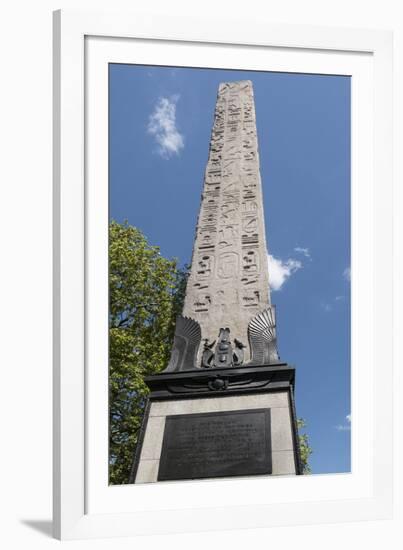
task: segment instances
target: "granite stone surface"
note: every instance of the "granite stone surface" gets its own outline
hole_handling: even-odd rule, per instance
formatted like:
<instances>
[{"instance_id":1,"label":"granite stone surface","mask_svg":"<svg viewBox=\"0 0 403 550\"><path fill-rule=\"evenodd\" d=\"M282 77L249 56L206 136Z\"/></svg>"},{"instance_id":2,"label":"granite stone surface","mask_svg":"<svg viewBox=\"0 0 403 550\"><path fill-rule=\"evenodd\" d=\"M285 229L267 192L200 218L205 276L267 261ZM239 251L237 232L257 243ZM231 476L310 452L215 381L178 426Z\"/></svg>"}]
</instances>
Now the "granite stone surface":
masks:
<instances>
[{"instance_id":1,"label":"granite stone surface","mask_svg":"<svg viewBox=\"0 0 403 550\"><path fill-rule=\"evenodd\" d=\"M250 358L247 332L249 321L257 314L270 306L268 265L258 147L253 89L251 81L220 83L216 104L214 120L194 245L190 276L188 282L183 315L196 320L201 326L202 338L212 342L218 338L220 328L229 327L231 340L236 338L245 345L245 362Z\"/></svg>"},{"instance_id":2,"label":"granite stone surface","mask_svg":"<svg viewBox=\"0 0 403 550\"><path fill-rule=\"evenodd\" d=\"M282 392L269 392L256 395L239 395L235 396L163 401L151 403L146 433L141 451L139 464L135 483L156 482L158 477L159 461L161 453L166 417L172 415L178 415L258 409L270 409L271 419L271 433L272 475L296 474L292 435L292 422L290 411L288 391Z\"/></svg>"}]
</instances>

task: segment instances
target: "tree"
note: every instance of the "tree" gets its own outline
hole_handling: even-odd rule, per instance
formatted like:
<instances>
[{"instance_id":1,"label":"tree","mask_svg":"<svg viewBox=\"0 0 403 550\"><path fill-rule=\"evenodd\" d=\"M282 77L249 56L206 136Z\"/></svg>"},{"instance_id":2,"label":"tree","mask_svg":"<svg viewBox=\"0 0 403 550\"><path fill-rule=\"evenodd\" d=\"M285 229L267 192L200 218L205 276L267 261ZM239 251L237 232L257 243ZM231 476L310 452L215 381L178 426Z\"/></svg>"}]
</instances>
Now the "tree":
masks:
<instances>
[{"instance_id":1,"label":"tree","mask_svg":"<svg viewBox=\"0 0 403 550\"><path fill-rule=\"evenodd\" d=\"M109 323L109 406L110 424L109 446L110 484L128 484L131 465L135 449L145 403L149 391L144 381L144 376L161 371L168 363L174 333L176 316L182 311L187 271L178 269L176 260L162 257L158 247L149 245L146 238L136 227L111 221L109 231L109 292L110 300Z\"/></svg>"},{"instance_id":2,"label":"tree","mask_svg":"<svg viewBox=\"0 0 403 550\"><path fill-rule=\"evenodd\" d=\"M313 452L309 444L308 436L305 432L304 434L299 433L299 438L300 454L303 470L303 474L311 474L311 469L308 462L310 456ZM300 417L297 421L297 425L298 431L306 426L305 420Z\"/></svg>"}]
</instances>

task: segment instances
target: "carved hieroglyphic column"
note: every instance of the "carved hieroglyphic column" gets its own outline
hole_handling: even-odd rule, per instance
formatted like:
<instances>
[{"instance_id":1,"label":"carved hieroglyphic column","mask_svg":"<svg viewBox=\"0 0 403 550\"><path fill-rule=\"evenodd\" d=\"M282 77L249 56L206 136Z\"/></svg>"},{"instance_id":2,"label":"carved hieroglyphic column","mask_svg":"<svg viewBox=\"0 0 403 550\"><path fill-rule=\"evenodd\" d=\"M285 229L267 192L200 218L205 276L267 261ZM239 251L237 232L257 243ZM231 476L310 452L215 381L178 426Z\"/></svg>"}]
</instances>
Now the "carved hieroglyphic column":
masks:
<instances>
[{"instance_id":1,"label":"carved hieroglyphic column","mask_svg":"<svg viewBox=\"0 0 403 550\"><path fill-rule=\"evenodd\" d=\"M248 324L253 317L270 306L267 253L257 138L255 110L252 83L248 81L220 83L216 105L214 122L193 251L192 266L188 282L183 314L199 322L203 339L216 340L221 327L230 327L231 339L235 338L248 345ZM245 348L245 360L249 359L249 348Z\"/></svg>"}]
</instances>

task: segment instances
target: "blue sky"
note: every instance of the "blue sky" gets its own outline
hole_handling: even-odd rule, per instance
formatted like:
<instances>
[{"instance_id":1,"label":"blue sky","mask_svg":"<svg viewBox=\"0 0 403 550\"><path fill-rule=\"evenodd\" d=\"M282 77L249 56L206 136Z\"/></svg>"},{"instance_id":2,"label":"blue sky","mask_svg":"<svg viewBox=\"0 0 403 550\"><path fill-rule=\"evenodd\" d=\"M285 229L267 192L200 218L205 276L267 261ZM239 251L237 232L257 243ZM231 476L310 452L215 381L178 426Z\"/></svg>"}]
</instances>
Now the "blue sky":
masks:
<instances>
[{"instance_id":1,"label":"blue sky","mask_svg":"<svg viewBox=\"0 0 403 550\"><path fill-rule=\"evenodd\" d=\"M296 367L296 399L297 415L305 419L313 453L310 460L313 473L330 473L350 471L350 240L350 77L112 64L110 68L110 217L120 222L126 219L144 232L150 243L160 246L163 256L178 258L181 264L190 262L218 86L220 82L247 79L253 81L256 111L267 239L272 283L272 301L277 307L278 346L281 359Z\"/></svg>"}]
</instances>

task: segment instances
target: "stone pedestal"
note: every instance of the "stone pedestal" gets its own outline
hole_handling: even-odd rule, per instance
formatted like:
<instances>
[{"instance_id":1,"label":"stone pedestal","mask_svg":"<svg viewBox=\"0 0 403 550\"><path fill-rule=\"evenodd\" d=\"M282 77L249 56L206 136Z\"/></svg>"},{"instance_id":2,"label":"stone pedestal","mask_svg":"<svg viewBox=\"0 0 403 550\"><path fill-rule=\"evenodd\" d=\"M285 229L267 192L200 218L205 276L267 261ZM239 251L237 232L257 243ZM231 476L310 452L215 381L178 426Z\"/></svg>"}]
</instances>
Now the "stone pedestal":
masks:
<instances>
[{"instance_id":1,"label":"stone pedestal","mask_svg":"<svg viewBox=\"0 0 403 550\"><path fill-rule=\"evenodd\" d=\"M200 369L175 373L163 373L145 379L151 390L146 409L131 476L132 483L146 483L160 481L258 475L293 475L301 473L295 412L293 394L295 370L286 364L279 363L275 365L254 367Z\"/></svg>"}]
</instances>

